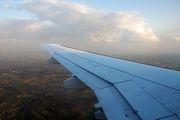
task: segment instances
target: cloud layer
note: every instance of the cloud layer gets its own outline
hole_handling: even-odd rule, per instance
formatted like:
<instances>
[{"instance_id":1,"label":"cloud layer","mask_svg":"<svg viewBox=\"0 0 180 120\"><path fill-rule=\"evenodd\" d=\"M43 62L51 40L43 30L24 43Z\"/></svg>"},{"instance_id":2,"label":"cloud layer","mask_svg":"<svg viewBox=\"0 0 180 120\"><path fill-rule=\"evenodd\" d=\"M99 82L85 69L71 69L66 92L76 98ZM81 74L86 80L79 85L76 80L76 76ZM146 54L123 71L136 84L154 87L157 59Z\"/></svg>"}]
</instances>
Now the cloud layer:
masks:
<instances>
[{"instance_id":1,"label":"cloud layer","mask_svg":"<svg viewBox=\"0 0 180 120\"><path fill-rule=\"evenodd\" d=\"M0 47L5 48L1 43L6 44L7 46L7 42L14 42L8 46L17 45L22 46L26 43L30 46L29 42L32 42L31 47L35 43L60 43L71 46L74 46L78 48L87 49L96 52L96 51L107 52L111 50L123 52L136 53L144 52L148 51L157 52L157 51L164 52L172 51L173 52L178 51L179 47L180 34L176 31L170 31L164 34L164 32L160 34L154 34L151 28L144 29L145 23L143 18L138 16L139 12L135 11L129 12L124 12L118 11L113 13L100 9L96 9L90 8L83 3L63 1L53 0L32 0L28 1L21 2L16 6L12 6L10 7L5 5L4 8L9 9L24 10L29 12L36 16L35 18L8 18L0 19L0 43ZM101 51L101 47L107 49L106 51ZM24 41L22 45L22 42L18 41ZM32 48L28 49L31 50Z\"/></svg>"},{"instance_id":2,"label":"cloud layer","mask_svg":"<svg viewBox=\"0 0 180 120\"><path fill-rule=\"evenodd\" d=\"M109 13L104 10L99 10L90 8L86 5L75 2L62 1L54 0L32 0L30 1L25 1L18 4L18 9L22 10L23 9L37 16L37 19L9 19L1 20L1 26L3 21L4 22L8 21L8 24L3 24L6 28L10 27L9 24L12 24L16 26L15 35L9 32L10 36L17 37L18 31L27 36L33 36L39 39L44 40L55 40L57 39L62 40L66 40L73 41L71 40L88 41L92 41L96 42L103 41L109 42L128 41L151 41L155 42L160 40L153 34L151 27L146 30L142 27L146 24L143 20L144 19L136 16L137 12L120 12L120 11L113 13ZM5 37L8 37L8 32ZM1 28L1 32L4 32ZM17 38L12 38L15 39Z\"/></svg>"}]
</instances>

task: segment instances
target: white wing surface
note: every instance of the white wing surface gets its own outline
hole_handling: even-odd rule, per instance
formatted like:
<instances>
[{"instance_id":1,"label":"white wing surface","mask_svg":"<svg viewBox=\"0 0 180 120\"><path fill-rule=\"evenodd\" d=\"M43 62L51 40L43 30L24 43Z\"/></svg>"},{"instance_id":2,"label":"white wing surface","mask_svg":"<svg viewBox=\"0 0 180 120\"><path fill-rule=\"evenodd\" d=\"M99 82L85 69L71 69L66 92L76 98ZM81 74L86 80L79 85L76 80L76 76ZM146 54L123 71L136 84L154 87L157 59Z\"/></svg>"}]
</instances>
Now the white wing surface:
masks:
<instances>
[{"instance_id":1,"label":"white wing surface","mask_svg":"<svg viewBox=\"0 0 180 120\"><path fill-rule=\"evenodd\" d=\"M180 72L161 68L132 62L109 57L91 53L78 50L66 47L61 46L57 44L41 44L50 54L52 58L49 61L53 63L59 62L71 72L74 78L66 80L69 85L74 84L70 82L72 81L79 80L90 88L94 91L99 101L95 106L101 108L96 114L98 119L98 114L103 115L101 113L105 114L106 118L110 120L121 120L154 120L152 119L160 120L180 120ZM101 116L99 118L103 117Z\"/></svg>"}]
</instances>

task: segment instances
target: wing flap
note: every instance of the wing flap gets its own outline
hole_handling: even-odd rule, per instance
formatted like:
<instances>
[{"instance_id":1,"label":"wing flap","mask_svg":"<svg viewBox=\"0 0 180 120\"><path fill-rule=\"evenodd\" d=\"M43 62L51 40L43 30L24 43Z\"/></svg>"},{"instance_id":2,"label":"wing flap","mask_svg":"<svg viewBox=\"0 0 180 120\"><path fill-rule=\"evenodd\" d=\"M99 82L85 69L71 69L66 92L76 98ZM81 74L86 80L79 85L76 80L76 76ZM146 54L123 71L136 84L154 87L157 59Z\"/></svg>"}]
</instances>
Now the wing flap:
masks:
<instances>
[{"instance_id":1,"label":"wing flap","mask_svg":"<svg viewBox=\"0 0 180 120\"><path fill-rule=\"evenodd\" d=\"M174 112L174 114L179 116L180 114L180 108L179 110L180 106L180 94L178 93L174 94L171 94L159 97L156 98L157 100L161 102L161 105L162 103L165 107Z\"/></svg>"},{"instance_id":2,"label":"wing flap","mask_svg":"<svg viewBox=\"0 0 180 120\"><path fill-rule=\"evenodd\" d=\"M171 116L175 115L173 114L161 104L150 95L142 88L135 83L136 82L130 81L125 82L116 84L115 85L116 87L129 103L134 109L141 117L141 118L145 120L149 120L163 118L167 116Z\"/></svg>"},{"instance_id":3,"label":"wing flap","mask_svg":"<svg viewBox=\"0 0 180 120\"><path fill-rule=\"evenodd\" d=\"M100 89L113 86L113 85L108 82L103 80L97 76L93 75L93 74L86 71L85 71L75 74L76 76L77 77L82 81L94 91Z\"/></svg>"},{"instance_id":4,"label":"wing flap","mask_svg":"<svg viewBox=\"0 0 180 120\"><path fill-rule=\"evenodd\" d=\"M95 93L104 112L107 118L111 120L138 120L140 119L138 115L134 114L133 113L133 109L126 103L125 102L123 97L118 94L116 89L113 87L107 87L107 88L96 90Z\"/></svg>"}]
</instances>

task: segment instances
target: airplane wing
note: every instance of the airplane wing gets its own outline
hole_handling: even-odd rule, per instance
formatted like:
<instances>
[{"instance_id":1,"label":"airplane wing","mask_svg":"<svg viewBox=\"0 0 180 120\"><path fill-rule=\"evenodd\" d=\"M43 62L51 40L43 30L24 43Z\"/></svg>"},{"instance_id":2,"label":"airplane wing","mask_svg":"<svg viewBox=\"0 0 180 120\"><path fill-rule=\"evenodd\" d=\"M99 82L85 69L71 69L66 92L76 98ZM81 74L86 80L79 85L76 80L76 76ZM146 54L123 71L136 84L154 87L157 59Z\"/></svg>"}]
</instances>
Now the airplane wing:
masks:
<instances>
[{"instance_id":1,"label":"airplane wing","mask_svg":"<svg viewBox=\"0 0 180 120\"><path fill-rule=\"evenodd\" d=\"M147 65L142 64L118 59L96 54L61 46L57 44L42 44L41 46L45 48L49 52L51 56L48 60L49 63L61 63L65 67L71 72L73 77L68 79L64 81L64 86L67 88L86 88L87 86L92 89L95 93L99 102L100 103L95 104L95 108L100 108L100 110L95 113L96 118L98 119L106 118L110 120L149 120L180 120L180 72Z\"/></svg>"}]
</instances>

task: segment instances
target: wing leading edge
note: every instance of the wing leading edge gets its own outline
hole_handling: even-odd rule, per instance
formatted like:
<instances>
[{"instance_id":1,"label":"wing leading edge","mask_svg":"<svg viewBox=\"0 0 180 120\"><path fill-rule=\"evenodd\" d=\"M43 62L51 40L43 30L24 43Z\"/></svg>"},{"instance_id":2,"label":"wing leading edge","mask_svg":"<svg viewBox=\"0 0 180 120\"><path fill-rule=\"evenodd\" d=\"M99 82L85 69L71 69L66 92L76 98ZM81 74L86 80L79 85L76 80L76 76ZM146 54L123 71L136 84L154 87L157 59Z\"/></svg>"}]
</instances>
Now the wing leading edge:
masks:
<instances>
[{"instance_id":1,"label":"wing leading edge","mask_svg":"<svg viewBox=\"0 0 180 120\"><path fill-rule=\"evenodd\" d=\"M45 48L50 54L52 59L48 60L54 63L60 63L70 71L75 78L77 78L94 91L99 101L100 102L94 106L96 107L103 108L98 112L104 113L107 119L111 119L136 120L143 119L150 120L155 119L174 120L178 120L180 115L180 72L175 71L141 64L118 59L112 58L105 56L95 54L82 51L61 46L56 44L42 44L41 46Z\"/></svg>"}]
</instances>

